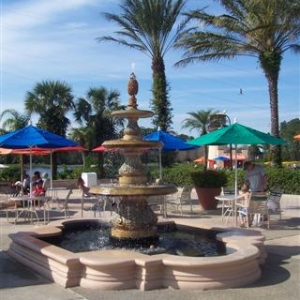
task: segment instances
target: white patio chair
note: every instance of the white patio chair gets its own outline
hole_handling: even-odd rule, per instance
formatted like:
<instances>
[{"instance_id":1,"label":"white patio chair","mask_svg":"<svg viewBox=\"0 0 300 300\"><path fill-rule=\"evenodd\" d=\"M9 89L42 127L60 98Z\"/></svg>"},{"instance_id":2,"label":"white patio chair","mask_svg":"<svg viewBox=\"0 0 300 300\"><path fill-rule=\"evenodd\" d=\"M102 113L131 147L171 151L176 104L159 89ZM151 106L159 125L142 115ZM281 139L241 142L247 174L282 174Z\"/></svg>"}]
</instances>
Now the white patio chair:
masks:
<instances>
[{"instance_id":1,"label":"white patio chair","mask_svg":"<svg viewBox=\"0 0 300 300\"><path fill-rule=\"evenodd\" d=\"M265 224L266 222L268 230L269 228L270 222L269 211L267 205L267 197L264 198L260 196L261 197L255 197L255 194L252 194L249 200L250 201L245 201L245 204L239 204L238 202L236 203L237 207L238 214L241 218L243 215L246 220L246 225L249 229L250 226L261 226Z\"/></svg>"},{"instance_id":2,"label":"white patio chair","mask_svg":"<svg viewBox=\"0 0 300 300\"><path fill-rule=\"evenodd\" d=\"M150 207L153 211L157 211L158 210L162 215L166 216L165 200L165 196L163 195L154 195L156 196L152 196L148 197L147 201Z\"/></svg>"},{"instance_id":3,"label":"white patio chair","mask_svg":"<svg viewBox=\"0 0 300 300\"><path fill-rule=\"evenodd\" d=\"M81 217L83 217L83 212L86 211L93 211L94 213L94 217L96 217L96 213L98 212L99 214L105 210L106 203L106 199L102 197L95 195L87 195L83 193L81 197Z\"/></svg>"},{"instance_id":4,"label":"white patio chair","mask_svg":"<svg viewBox=\"0 0 300 300\"><path fill-rule=\"evenodd\" d=\"M73 189L71 187L68 192L64 199L57 198L56 200L58 205L59 210L60 212L64 212L65 218L69 218L70 217L69 210L69 202L68 204L71 194L73 193Z\"/></svg>"},{"instance_id":5,"label":"white patio chair","mask_svg":"<svg viewBox=\"0 0 300 300\"><path fill-rule=\"evenodd\" d=\"M269 194L267 201L267 205L269 210L269 214L274 215L278 215L280 220L281 220L281 212L282 212L280 203L283 193L283 189L275 188L277 189L272 189Z\"/></svg>"},{"instance_id":6,"label":"white patio chair","mask_svg":"<svg viewBox=\"0 0 300 300\"><path fill-rule=\"evenodd\" d=\"M192 213L192 205L191 196L192 188L194 187L188 186L184 186L183 188L179 190L176 194L168 195L166 197L166 204L167 206L170 205L174 207L177 214L180 209L180 213L182 217L183 213L182 206L187 204L190 206L190 210Z\"/></svg>"}]
</instances>

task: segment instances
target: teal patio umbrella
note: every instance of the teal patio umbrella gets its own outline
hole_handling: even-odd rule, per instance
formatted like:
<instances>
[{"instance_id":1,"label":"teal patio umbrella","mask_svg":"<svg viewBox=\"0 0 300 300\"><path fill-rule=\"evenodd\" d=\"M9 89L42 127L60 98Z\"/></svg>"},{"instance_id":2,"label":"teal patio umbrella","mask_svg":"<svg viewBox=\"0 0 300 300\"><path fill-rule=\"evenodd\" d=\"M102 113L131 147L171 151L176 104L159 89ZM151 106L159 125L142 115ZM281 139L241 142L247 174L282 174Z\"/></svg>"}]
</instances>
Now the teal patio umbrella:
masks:
<instances>
[{"instance_id":1,"label":"teal patio umbrella","mask_svg":"<svg viewBox=\"0 0 300 300\"><path fill-rule=\"evenodd\" d=\"M286 141L271 135L237 123L233 124L209 133L187 142L188 144L197 146L206 145L221 145L234 144L237 149L237 145L247 144L250 145L264 144L277 145L282 145L286 144ZM235 150L235 178L234 183L235 197L237 197L237 153ZM236 217L236 210L235 215Z\"/></svg>"},{"instance_id":2,"label":"teal patio umbrella","mask_svg":"<svg viewBox=\"0 0 300 300\"><path fill-rule=\"evenodd\" d=\"M234 124L227 126L189 141L186 143L193 145L222 145L233 144L237 147L238 144L264 144L281 145L286 144L286 141L271 135L240 124L235 122ZM237 158L236 156L235 163L235 190L237 193ZM235 155L238 156L236 151L235 150Z\"/></svg>"},{"instance_id":3,"label":"teal patio umbrella","mask_svg":"<svg viewBox=\"0 0 300 300\"><path fill-rule=\"evenodd\" d=\"M238 123L235 123L231 125L217 130L187 142L188 144L195 145L212 145L241 144L264 144L281 145L286 144L286 141L271 135L245 126Z\"/></svg>"},{"instance_id":4,"label":"teal patio umbrella","mask_svg":"<svg viewBox=\"0 0 300 300\"><path fill-rule=\"evenodd\" d=\"M234 124L227 126L189 141L186 143L193 145L220 145L235 144L235 148L239 144L261 144L282 145L286 144L286 141L271 135L240 124L235 122ZM235 159L235 194L237 197L237 157ZM237 152L235 150L235 155L237 156Z\"/></svg>"}]
</instances>

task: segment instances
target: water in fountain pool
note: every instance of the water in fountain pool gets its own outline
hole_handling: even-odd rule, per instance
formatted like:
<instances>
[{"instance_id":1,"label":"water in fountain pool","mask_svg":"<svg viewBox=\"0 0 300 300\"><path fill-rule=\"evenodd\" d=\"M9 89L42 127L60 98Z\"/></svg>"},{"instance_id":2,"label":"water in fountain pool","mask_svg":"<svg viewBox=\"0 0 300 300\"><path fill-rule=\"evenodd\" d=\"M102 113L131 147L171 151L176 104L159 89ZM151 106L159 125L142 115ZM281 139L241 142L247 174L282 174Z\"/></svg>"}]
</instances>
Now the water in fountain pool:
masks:
<instances>
[{"instance_id":1,"label":"water in fountain pool","mask_svg":"<svg viewBox=\"0 0 300 300\"><path fill-rule=\"evenodd\" d=\"M98 221L96 222L89 222L81 223L77 226L68 225L63 231L62 235L58 238L44 238L43 240L56 245L67 250L74 252L80 252L100 250L119 249L128 249L150 255L165 253L176 255L197 257L202 256L217 256L226 254L226 248L224 243L218 241L214 238L216 233L212 231L176 225L175 224L167 225L158 225L158 231L159 235L157 240L152 243L147 242L145 243L137 241L131 244L127 242L121 247L114 244L110 238L110 224Z\"/></svg>"}]
</instances>

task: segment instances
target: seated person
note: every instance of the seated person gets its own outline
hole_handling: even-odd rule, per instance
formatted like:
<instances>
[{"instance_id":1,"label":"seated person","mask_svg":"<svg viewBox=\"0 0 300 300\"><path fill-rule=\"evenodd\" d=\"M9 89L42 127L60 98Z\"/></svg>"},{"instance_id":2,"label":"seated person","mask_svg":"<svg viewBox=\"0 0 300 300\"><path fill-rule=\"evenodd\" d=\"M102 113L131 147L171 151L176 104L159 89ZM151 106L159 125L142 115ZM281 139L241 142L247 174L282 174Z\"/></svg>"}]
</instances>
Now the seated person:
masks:
<instances>
[{"instance_id":1,"label":"seated person","mask_svg":"<svg viewBox=\"0 0 300 300\"><path fill-rule=\"evenodd\" d=\"M85 197L89 197L92 195L89 193L89 189L86 185L85 187L85 183L84 181L80 176L77 181L77 185L80 190L82 191L82 195Z\"/></svg>"},{"instance_id":2,"label":"seated person","mask_svg":"<svg viewBox=\"0 0 300 300\"><path fill-rule=\"evenodd\" d=\"M48 187L49 189L49 184L50 182L48 173L43 173L42 177L43 183L43 187L46 191Z\"/></svg>"},{"instance_id":3,"label":"seated person","mask_svg":"<svg viewBox=\"0 0 300 300\"><path fill-rule=\"evenodd\" d=\"M42 180L41 173L39 171L35 171L33 175L32 180L33 183L37 183L38 181Z\"/></svg>"},{"instance_id":4,"label":"seated person","mask_svg":"<svg viewBox=\"0 0 300 300\"><path fill-rule=\"evenodd\" d=\"M11 184L13 185L11 186L12 190L12 196L14 197L20 195L22 192L22 185L21 181L17 181Z\"/></svg>"},{"instance_id":5,"label":"seated person","mask_svg":"<svg viewBox=\"0 0 300 300\"><path fill-rule=\"evenodd\" d=\"M33 195L36 196L45 196L45 192L46 192L44 188L43 187L43 180L40 180L35 183L34 188L32 192Z\"/></svg>"},{"instance_id":6,"label":"seated person","mask_svg":"<svg viewBox=\"0 0 300 300\"><path fill-rule=\"evenodd\" d=\"M26 173L25 172L23 179L22 186L22 190L24 195L28 195L30 191L30 176Z\"/></svg>"},{"instance_id":7,"label":"seated person","mask_svg":"<svg viewBox=\"0 0 300 300\"><path fill-rule=\"evenodd\" d=\"M85 182L84 181L80 176L77 180L77 184L78 188L82 191L82 197L92 197L92 194L89 193L89 187L85 186ZM99 209L98 205L100 204L98 203L91 205L93 206L87 207L88 208L83 207L83 202L82 205L82 209L87 211L90 210L97 210Z\"/></svg>"}]
</instances>

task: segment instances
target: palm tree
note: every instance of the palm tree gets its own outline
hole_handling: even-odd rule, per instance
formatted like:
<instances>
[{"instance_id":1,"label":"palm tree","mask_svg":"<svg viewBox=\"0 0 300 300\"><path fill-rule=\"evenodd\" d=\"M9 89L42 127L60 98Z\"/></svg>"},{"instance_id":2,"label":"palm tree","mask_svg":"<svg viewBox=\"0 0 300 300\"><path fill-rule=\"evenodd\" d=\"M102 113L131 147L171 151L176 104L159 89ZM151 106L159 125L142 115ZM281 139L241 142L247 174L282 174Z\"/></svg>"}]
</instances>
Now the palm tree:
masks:
<instances>
[{"instance_id":1,"label":"palm tree","mask_svg":"<svg viewBox=\"0 0 300 300\"><path fill-rule=\"evenodd\" d=\"M30 120L30 115L28 114L22 114L17 111L14 109L6 109L1 113L0 118L1 122L4 118L5 119L2 124L1 133L2 134L4 134L8 132L12 132L27 126ZM19 159L21 167L21 180L23 179L24 161L24 157L23 155L19 155Z\"/></svg>"},{"instance_id":2,"label":"palm tree","mask_svg":"<svg viewBox=\"0 0 300 300\"><path fill-rule=\"evenodd\" d=\"M178 21L179 16L185 4L185 0L123 0L120 6L121 11L119 15L111 13L103 13L106 19L115 23L120 26L120 30L115 32L115 36L105 36L98 38L98 42L107 41L113 42L127 47L141 51L150 57L152 61L152 77L153 81L152 88L153 98L151 103L151 107L154 113L153 124L163 130L167 132L172 122L172 110L170 106L169 95L169 86L166 79L164 57L168 50L172 47L182 31L185 27L185 22L178 25L175 31L174 29L175 25Z\"/></svg>"},{"instance_id":3,"label":"palm tree","mask_svg":"<svg viewBox=\"0 0 300 300\"><path fill-rule=\"evenodd\" d=\"M36 113L40 116L37 123L39 127L59 135L66 137L67 129L70 124L70 120L66 116L67 113L75 107L74 105L71 87L66 83L58 81L45 81L36 84L32 91L27 92L25 100L25 109L30 114ZM57 154L55 151L52 156L53 161L52 168L52 176L55 180L57 173Z\"/></svg>"},{"instance_id":4,"label":"palm tree","mask_svg":"<svg viewBox=\"0 0 300 300\"><path fill-rule=\"evenodd\" d=\"M29 124L30 119L30 115L28 114L21 114L17 111L14 109L6 109L1 113L0 118L1 122L4 118L5 119L2 124L3 135L6 132L11 132L24 127ZM8 114L11 117L7 117Z\"/></svg>"},{"instance_id":5,"label":"palm tree","mask_svg":"<svg viewBox=\"0 0 300 300\"><path fill-rule=\"evenodd\" d=\"M69 138L81 145L84 146L88 144L88 136L87 128L85 127L72 127L69 132L68 135ZM84 151L81 151L82 160L83 162L83 166L87 165L86 164L85 153Z\"/></svg>"},{"instance_id":6,"label":"palm tree","mask_svg":"<svg viewBox=\"0 0 300 300\"><path fill-rule=\"evenodd\" d=\"M103 87L98 88L91 88L87 93L86 99L82 98L79 98L75 106L75 110L74 117L82 126L79 133L77 130L78 137L84 133L85 135L85 141L84 145L88 148L91 149L101 144L105 141L117 136L117 126L122 126L122 120L116 120L111 117L111 111L121 108L119 99L120 95L118 91L114 90L109 91ZM98 155L98 165L100 174L104 174L103 165L103 153L99 152Z\"/></svg>"},{"instance_id":7,"label":"palm tree","mask_svg":"<svg viewBox=\"0 0 300 300\"><path fill-rule=\"evenodd\" d=\"M26 110L29 114L36 113L40 115L37 125L44 129L65 137L67 132L68 127L70 124L70 120L66 116L67 113L75 108L73 100L72 90L70 86L64 82L56 81L45 81L36 84L32 91L27 92L25 102L25 106Z\"/></svg>"},{"instance_id":8,"label":"palm tree","mask_svg":"<svg viewBox=\"0 0 300 300\"><path fill-rule=\"evenodd\" d=\"M198 10L192 11L186 14L189 20L193 20L202 25L201 27L191 27L185 31L179 41L177 41L176 46L185 50L183 57L180 61L176 63L176 66L184 66L199 61L207 61L225 59L231 59L237 56L244 55L255 57L257 58L267 80L269 89L269 94L271 121L271 134L279 137L278 94L278 83L281 64L284 52L288 50L292 50L297 54L300 50L299 38L300 36L300 2L297 0L271 0L267 1L257 0L221 0L219 1L227 13L217 16L209 14L202 10ZM281 150L279 146L272 146L274 152L272 160L275 165L281 165Z\"/></svg>"},{"instance_id":9,"label":"palm tree","mask_svg":"<svg viewBox=\"0 0 300 300\"><path fill-rule=\"evenodd\" d=\"M208 109L206 110L202 110L195 112L190 112L186 113L191 116L190 117L183 120L183 124L182 128L187 128L191 130L195 130L194 129L198 131L200 135L204 135L208 133L207 130L209 123L210 119L210 115L215 113L216 112L212 109ZM204 147L204 156L205 162L204 166L205 170L207 168L207 164L206 164L208 157L208 147L206 144Z\"/></svg>"}]
</instances>

